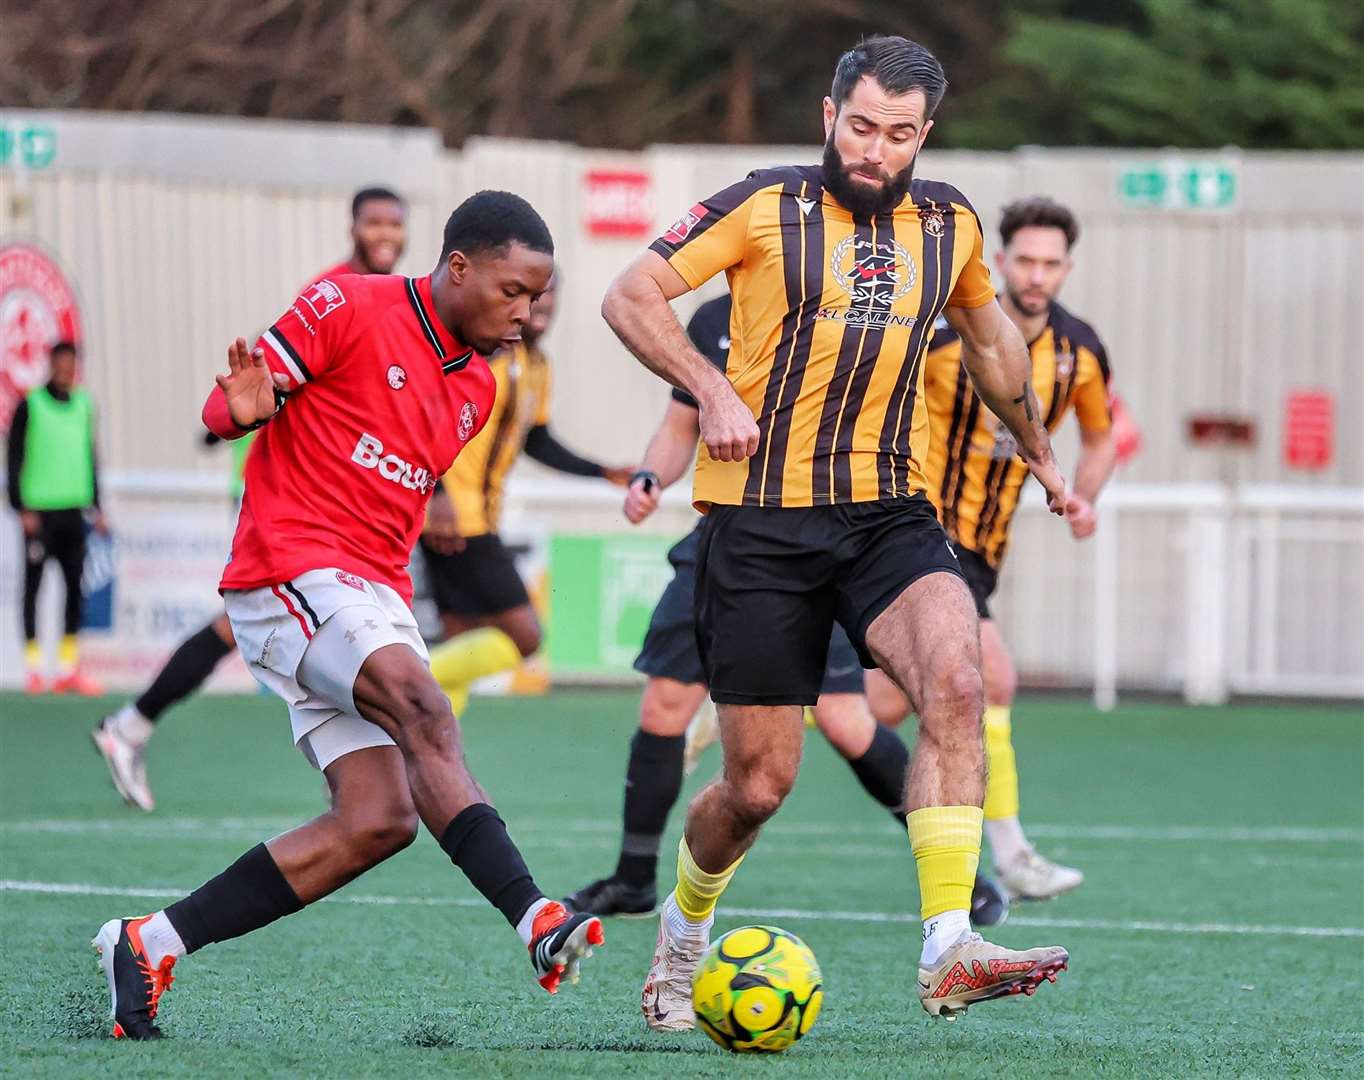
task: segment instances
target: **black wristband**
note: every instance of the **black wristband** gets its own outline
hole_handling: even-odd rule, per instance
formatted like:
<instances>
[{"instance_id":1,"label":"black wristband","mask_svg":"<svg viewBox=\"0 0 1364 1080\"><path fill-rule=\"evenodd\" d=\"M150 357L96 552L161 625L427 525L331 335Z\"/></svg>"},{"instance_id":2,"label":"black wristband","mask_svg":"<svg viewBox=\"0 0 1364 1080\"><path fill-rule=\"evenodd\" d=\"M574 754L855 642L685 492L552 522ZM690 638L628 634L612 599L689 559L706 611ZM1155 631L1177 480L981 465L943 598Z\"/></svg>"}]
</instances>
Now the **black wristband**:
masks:
<instances>
[{"instance_id":1,"label":"black wristband","mask_svg":"<svg viewBox=\"0 0 1364 1080\"><path fill-rule=\"evenodd\" d=\"M657 474L651 470L642 469L635 472L630 478L628 486L633 486L637 481L644 480L644 489L646 493L651 493L654 487L661 487L661 482Z\"/></svg>"}]
</instances>

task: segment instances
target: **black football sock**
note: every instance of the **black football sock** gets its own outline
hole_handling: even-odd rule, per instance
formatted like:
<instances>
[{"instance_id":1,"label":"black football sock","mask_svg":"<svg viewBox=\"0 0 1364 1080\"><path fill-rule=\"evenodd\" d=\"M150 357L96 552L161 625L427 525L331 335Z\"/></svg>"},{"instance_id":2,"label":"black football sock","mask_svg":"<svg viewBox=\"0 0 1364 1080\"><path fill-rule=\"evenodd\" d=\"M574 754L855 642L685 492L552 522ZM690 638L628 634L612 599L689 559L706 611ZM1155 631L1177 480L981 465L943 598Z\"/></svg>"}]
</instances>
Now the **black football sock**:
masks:
<instances>
[{"instance_id":1,"label":"black football sock","mask_svg":"<svg viewBox=\"0 0 1364 1080\"><path fill-rule=\"evenodd\" d=\"M209 624L182 642L164 665L148 688L135 702L136 709L145 718L154 722L165 709L197 690L208 678L221 660L231 652L232 647L223 642L213 625Z\"/></svg>"},{"instance_id":2,"label":"black football sock","mask_svg":"<svg viewBox=\"0 0 1364 1080\"><path fill-rule=\"evenodd\" d=\"M868 794L891 811L897 819L903 819L906 778L910 759L907 747L895 732L883 725L878 724L871 744L861 757L849 760L848 764Z\"/></svg>"},{"instance_id":3,"label":"black football sock","mask_svg":"<svg viewBox=\"0 0 1364 1080\"><path fill-rule=\"evenodd\" d=\"M509 836L505 824L493 807L483 802L467 806L449 824L439 840L440 846L484 897L503 914L515 929L532 904L544 896L533 880L519 851Z\"/></svg>"},{"instance_id":4,"label":"black football sock","mask_svg":"<svg viewBox=\"0 0 1364 1080\"><path fill-rule=\"evenodd\" d=\"M261 928L285 916L300 910L304 907L263 843L250 850L222 873L202 885L188 896L164 909L167 918L178 933L188 952L193 952L207 944L229 940Z\"/></svg>"},{"instance_id":5,"label":"black football sock","mask_svg":"<svg viewBox=\"0 0 1364 1080\"><path fill-rule=\"evenodd\" d=\"M632 739L625 786L621 851L614 876L632 886L645 887L655 885L659 849L668 816L679 797L682 785L685 736L662 736L639 730Z\"/></svg>"}]
</instances>

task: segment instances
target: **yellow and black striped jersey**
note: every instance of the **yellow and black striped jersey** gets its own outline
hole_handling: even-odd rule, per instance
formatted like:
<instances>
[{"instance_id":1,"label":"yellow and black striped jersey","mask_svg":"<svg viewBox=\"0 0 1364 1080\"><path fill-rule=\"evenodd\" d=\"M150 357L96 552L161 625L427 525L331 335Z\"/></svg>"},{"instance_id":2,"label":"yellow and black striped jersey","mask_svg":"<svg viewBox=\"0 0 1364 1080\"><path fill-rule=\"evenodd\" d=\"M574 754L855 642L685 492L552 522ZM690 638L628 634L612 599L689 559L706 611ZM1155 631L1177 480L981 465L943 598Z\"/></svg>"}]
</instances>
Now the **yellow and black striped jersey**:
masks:
<instances>
[{"instance_id":1,"label":"yellow and black striped jersey","mask_svg":"<svg viewBox=\"0 0 1364 1080\"><path fill-rule=\"evenodd\" d=\"M953 543L981 554L992 567L998 568L1007 549L1011 522L1028 470L1007 427L986 407L976 393L961 360L961 341L944 319L937 326L925 364L924 392L930 417L931 435L926 471L929 494ZM1048 431L1054 431L1072 407L1082 428L1106 431L1110 425L1109 392L1110 369L1105 348L1092 327L1053 302L1045 329L1029 346L1033 385Z\"/></svg>"},{"instance_id":2,"label":"yellow and black striped jersey","mask_svg":"<svg viewBox=\"0 0 1364 1080\"><path fill-rule=\"evenodd\" d=\"M761 170L693 207L652 245L694 289L718 272L726 271L733 300L726 376L757 419L761 438L756 455L746 461L720 462L699 446L694 491L695 505L806 506L895 498L923 490L929 419L922 398L922 360L933 323L945 306L977 307L995 296L982 256L982 235L977 215L959 191L945 183L917 179L896 208L860 222L823 189L818 165Z\"/></svg>"},{"instance_id":3,"label":"yellow and black striped jersey","mask_svg":"<svg viewBox=\"0 0 1364 1080\"><path fill-rule=\"evenodd\" d=\"M443 480L454 503L460 531L465 537L497 532L506 477L523 450L530 429L549 423L551 378L548 360L539 349L521 343L496 353L488 362L496 381L496 394L490 415L480 433L466 445Z\"/></svg>"}]
</instances>

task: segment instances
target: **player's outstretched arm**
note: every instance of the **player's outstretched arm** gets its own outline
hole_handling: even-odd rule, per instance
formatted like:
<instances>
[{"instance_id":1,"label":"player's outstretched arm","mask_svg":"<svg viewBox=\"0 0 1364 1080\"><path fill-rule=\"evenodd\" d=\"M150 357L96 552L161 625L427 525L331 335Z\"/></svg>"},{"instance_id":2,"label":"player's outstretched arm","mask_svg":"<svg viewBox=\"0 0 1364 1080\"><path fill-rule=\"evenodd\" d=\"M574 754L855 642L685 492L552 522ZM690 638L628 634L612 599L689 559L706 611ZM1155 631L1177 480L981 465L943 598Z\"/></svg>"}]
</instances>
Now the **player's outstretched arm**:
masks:
<instances>
[{"instance_id":1,"label":"player's outstretched arm","mask_svg":"<svg viewBox=\"0 0 1364 1080\"><path fill-rule=\"evenodd\" d=\"M737 395L725 377L693 345L668 302L690 290L681 275L658 254L649 250L636 259L612 282L603 301L602 315L625 346L649 369L673 385L689 392L699 403L701 436L713 458L724 462L748 459L758 448L758 427L751 410Z\"/></svg>"},{"instance_id":2,"label":"player's outstretched arm","mask_svg":"<svg viewBox=\"0 0 1364 1080\"><path fill-rule=\"evenodd\" d=\"M244 338L237 338L228 348L229 374L215 376L216 386L207 399L202 412L203 423L212 433L224 439L235 439L258 427L272 417L280 406L276 392L287 392L290 383L287 376L271 373L261 349L249 350Z\"/></svg>"},{"instance_id":3,"label":"player's outstretched arm","mask_svg":"<svg viewBox=\"0 0 1364 1080\"><path fill-rule=\"evenodd\" d=\"M945 314L962 341L962 360L981 399L1003 421L1013 434L1020 452L1047 493L1049 510L1058 515L1065 514L1068 498L1066 483L1055 462L1049 438L1031 382L1031 362L1026 344L1016 326L1006 317L995 300L977 307L947 307Z\"/></svg>"},{"instance_id":4,"label":"player's outstretched arm","mask_svg":"<svg viewBox=\"0 0 1364 1080\"><path fill-rule=\"evenodd\" d=\"M1072 506L1068 506L1066 516L1075 540L1084 539L1093 534L1097 523L1093 506L1116 465L1117 458L1116 441L1110 428L1102 429L1087 428L1081 425L1081 447L1077 460L1073 488Z\"/></svg>"}]
</instances>

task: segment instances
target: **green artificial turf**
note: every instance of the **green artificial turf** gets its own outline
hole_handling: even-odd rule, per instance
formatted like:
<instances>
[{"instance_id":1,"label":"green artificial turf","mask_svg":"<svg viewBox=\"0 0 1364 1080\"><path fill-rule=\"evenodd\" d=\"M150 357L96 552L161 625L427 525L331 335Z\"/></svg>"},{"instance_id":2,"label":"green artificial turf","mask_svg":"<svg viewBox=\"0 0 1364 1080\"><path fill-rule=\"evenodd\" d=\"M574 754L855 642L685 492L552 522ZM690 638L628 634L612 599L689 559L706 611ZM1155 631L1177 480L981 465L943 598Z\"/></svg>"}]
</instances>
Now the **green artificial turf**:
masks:
<instances>
[{"instance_id":1,"label":"green artificial turf","mask_svg":"<svg viewBox=\"0 0 1364 1080\"><path fill-rule=\"evenodd\" d=\"M1051 904L1018 905L996 939L1017 947L1058 942L1072 950L1072 969L1032 998L981 1005L955 1024L930 1022L915 997L917 886L903 831L867 799L844 764L812 733L799 785L726 892L716 929L764 920L802 936L819 956L828 988L824 1014L809 1037L778 1058L728 1057L701 1034L658 1036L644 1029L637 1001L654 942L653 921L613 921L581 984L549 999L534 983L523 947L427 837L325 902L247 938L208 948L182 961L161 1010L166 1042L134 1045L108 1041L107 998L88 940L105 918L151 911L220 870L253 844L322 810L321 781L289 743L284 709L270 697L197 698L167 715L149 753L158 811L145 815L118 802L87 730L110 703L0 696L0 868L4 974L0 984L0 1074L34 1077L754 1076L787 1077L1310 1076L1364 1071L1364 721L1356 707L1253 706L1201 709L1148 701L1100 716L1081 701L1026 697L1014 710L1025 820L1042 852L1086 871L1082 889ZM544 889L557 896L614 866L623 770L637 700L631 692L562 693L542 699L477 699L466 724L468 753ZM670 887L680 810L664 843L662 888ZM714 750L686 788L692 793L715 768Z\"/></svg>"}]
</instances>

